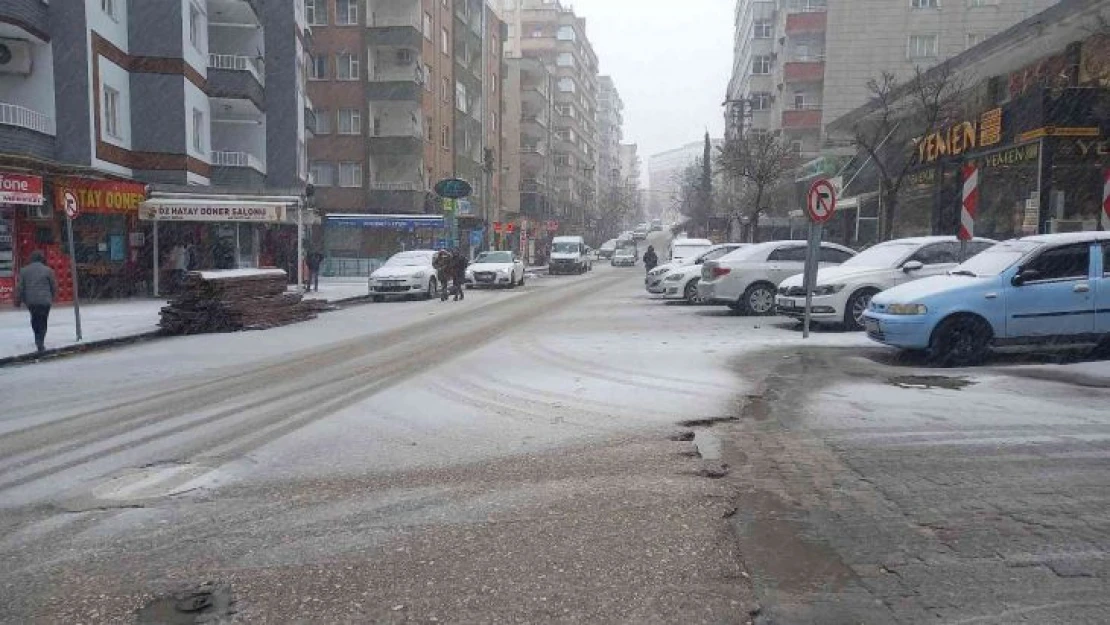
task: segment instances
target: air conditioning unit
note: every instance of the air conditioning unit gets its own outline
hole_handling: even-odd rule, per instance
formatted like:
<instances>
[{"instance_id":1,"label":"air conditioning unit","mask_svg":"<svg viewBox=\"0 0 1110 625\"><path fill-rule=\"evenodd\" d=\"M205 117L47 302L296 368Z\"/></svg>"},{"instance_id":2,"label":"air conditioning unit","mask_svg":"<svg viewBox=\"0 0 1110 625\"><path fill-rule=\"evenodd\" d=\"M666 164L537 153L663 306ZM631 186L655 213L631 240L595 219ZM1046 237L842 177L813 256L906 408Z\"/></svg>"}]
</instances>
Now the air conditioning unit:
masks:
<instances>
[{"instance_id":1,"label":"air conditioning unit","mask_svg":"<svg viewBox=\"0 0 1110 625\"><path fill-rule=\"evenodd\" d=\"M36 205L26 206L26 218L34 220L51 220L53 217L53 210L51 206L45 203L40 205Z\"/></svg>"},{"instance_id":2,"label":"air conditioning unit","mask_svg":"<svg viewBox=\"0 0 1110 625\"><path fill-rule=\"evenodd\" d=\"M413 55L411 50L406 48L401 48L396 51L396 61L398 65L406 65L412 62Z\"/></svg>"},{"instance_id":3,"label":"air conditioning unit","mask_svg":"<svg viewBox=\"0 0 1110 625\"><path fill-rule=\"evenodd\" d=\"M31 44L25 40L9 39L0 39L0 74L31 74L32 65Z\"/></svg>"}]
</instances>

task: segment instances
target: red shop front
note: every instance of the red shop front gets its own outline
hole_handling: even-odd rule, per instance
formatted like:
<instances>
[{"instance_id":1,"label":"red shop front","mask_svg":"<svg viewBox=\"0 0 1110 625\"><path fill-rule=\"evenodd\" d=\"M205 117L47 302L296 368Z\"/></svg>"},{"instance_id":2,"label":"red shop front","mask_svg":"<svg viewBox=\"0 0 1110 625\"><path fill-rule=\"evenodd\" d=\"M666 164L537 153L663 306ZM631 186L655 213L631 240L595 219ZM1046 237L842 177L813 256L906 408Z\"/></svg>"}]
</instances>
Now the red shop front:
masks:
<instances>
[{"instance_id":1,"label":"red shop front","mask_svg":"<svg viewBox=\"0 0 1110 625\"><path fill-rule=\"evenodd\" d=\"M25 260L30 250L23 254L19 248L19 235L26 214L42 215L44 202L43 179L39 176L12 172L0 171L0 306L13 304L16 283L16 276L21 266L21 260Z\"/></svg>"}]
</instances>

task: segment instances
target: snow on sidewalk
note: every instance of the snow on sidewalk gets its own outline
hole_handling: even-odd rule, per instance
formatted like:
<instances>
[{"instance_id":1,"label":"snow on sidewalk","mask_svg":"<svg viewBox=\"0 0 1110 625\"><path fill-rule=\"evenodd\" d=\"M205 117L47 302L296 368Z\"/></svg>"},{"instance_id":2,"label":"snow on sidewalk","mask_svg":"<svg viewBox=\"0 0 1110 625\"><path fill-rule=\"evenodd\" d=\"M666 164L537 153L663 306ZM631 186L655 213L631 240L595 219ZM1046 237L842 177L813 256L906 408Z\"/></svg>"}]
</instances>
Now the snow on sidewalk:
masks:
<instances>
[{"instance_id":1,"label":"snow on sidewalk","mask_svg":"<svg viewBox=\"0 0 1110 625\"><path fill-rule=\"evenodd\" d=\"M163 300L143 299L86 304L81 307L83 343L131 337L158 331L159 310L166 304ZM34 338L30 326L29 314L26 309L0 308L0 358L13 357L35 352ZM46 341L47 349L57 349L76 345L75 320L73 307L68 305L58 305L51 310Z\"/></svg>"}]
</instances>

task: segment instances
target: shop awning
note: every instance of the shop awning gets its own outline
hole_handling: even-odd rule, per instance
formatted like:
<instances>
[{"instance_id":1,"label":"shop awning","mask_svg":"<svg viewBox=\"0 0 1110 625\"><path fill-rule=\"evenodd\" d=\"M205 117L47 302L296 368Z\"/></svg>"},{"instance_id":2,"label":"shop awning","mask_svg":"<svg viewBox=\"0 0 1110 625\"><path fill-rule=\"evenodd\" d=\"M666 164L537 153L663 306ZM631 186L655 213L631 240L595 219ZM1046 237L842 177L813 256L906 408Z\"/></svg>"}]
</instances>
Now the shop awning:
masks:
<instances>
[{"instance_id":1,"label":"shop awning","mask_svg":"<svg viewBox=\"0 0 1110 625\"><path fill-rule=\"evenodd\" d=\"M327 226L346 228L376 228L409 231L420 228L425 229L441 229L445 227L444 217L438 215L372 214L333 214L325 217Z\"/></svg>"},{"instance_id":2,"label":"shop awning","mask_svg":"<svg viewBox=\"0 0 1110 625\"><path fill-rule=\"evenodd\" d=\"M295 217L296 208L280 202L210 199L153 198L140 203L139 214L141 220L164 221L224 222L279 223L287 222L286 212Z\"/></svg>"}]
</instances>

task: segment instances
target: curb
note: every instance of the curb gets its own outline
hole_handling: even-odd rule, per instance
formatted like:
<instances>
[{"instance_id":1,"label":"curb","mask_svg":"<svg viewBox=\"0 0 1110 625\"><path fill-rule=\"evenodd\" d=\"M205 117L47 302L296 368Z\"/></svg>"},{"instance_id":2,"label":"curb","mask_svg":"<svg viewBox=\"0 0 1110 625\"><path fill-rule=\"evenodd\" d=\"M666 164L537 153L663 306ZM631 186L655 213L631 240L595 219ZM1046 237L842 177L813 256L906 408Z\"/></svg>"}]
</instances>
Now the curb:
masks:
<instances>
[{"instance_id":1,"label":"curb","mask_svg":"<svg viewBox=\"0 0 1110 625\"><path fill-rule=\"evenodd\" d=\"M0 358L0 368L12 365L62 357L74 354L102 350L121 345L135 343L165 336L160 329L143 333L79 343L57 348L48 349L43 352L32 352L14 356Z\"/></svg>"}]
</instances>

